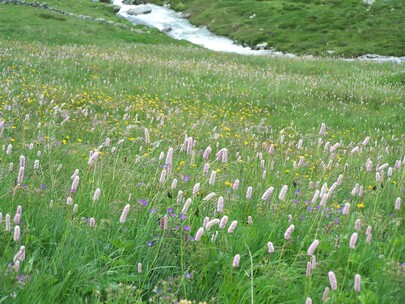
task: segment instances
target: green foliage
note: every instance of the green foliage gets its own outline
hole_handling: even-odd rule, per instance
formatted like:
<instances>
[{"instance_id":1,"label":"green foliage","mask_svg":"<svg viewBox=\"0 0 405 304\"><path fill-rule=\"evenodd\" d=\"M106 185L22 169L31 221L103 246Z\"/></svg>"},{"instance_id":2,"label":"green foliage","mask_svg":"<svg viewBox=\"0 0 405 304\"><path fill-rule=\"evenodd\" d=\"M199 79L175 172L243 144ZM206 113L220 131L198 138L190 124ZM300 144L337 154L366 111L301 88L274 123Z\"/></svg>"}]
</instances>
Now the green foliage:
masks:
<instances>
[{"instance_id":1,"label":"green foliage","mask_svg":"<svg viewBox=\"0 0 405 304\"><path fill-rule=\"evenodd\" d=\"M405 42L403 33L405 8L400 0L387 1L377 0L372 6L367 6L361 0L341 1L312 1L278 0L268 1L246 0L237 1L233 0L192 0L180 2L175 0L164 1L158 0L148 1L159 4L170 3L173 8L191 13L191 21L198 25L207 25L209 29L219 34L227 36L242 43L247 43L253 46L259 43L266 42L271 46L280 51L301 54L310 54L320 56L330 56L329 51L334 51L333 57L353 57L369 53L400 56L405 56ZM177 8L179 3L184 4L184 8ZM249 17L255 15L254 19Z\"/></svg>"}]
</instances>

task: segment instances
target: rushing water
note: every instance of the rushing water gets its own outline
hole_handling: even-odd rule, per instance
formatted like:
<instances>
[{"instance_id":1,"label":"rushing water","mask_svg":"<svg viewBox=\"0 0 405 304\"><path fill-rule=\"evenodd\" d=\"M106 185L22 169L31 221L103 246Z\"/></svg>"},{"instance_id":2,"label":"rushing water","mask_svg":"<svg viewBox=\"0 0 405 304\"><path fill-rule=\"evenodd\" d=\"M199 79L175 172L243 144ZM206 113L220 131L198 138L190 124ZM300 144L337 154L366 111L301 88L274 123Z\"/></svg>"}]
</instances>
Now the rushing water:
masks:
<instances>
[{"instance_id":1,"label":"rushing water","mask_svg":"<svg viewBox=\"0 0 405 304\"><path fill-rule=\"evenodd\" d=\"M280 52L276 52L271 50L253 50L250 48L237 44L229 38L216 35L211 32L205 27L197 27L193 25L179 13L164 6L159 6L151 4L139 5L128 5L122 4L123 0L114 0L114 4L120 6L121 8L118 14L134 24L140 24L156 28L167 33L171 37L178 40L186 40L192 43L214 51L234 53L249 55L283 55L292 57L292 54L284 54ZM142 8L147 8L151 9L151 13L134 16L128 14L127 12L135 7Z\"/></svg>"},{"instance_id":2,"label":"rushing water","mask_svg":"<svg viewBox=\"0 0 405 304\"><path fill-rule=\"evenodd\" d=\"M178 40L186 40L192 43L214 51L234 53L249 55L262 55L283 56L294 57L295 55L287 53L277 52L273 50L254 50L236 43L229 38L216 35L211 32L205 27L197 27L193 25L179 13L167 7L150 4L138 5L128 5L122 4L123 0L114 0L114 4L120 6L120 10L117 14L128 20L134 24L140 24L156 28L161 31L165 32L171 37ZM405 63L405 57L390 57L375 55L365 55L358 58L360 60L369 60L383 62L390 62ZM128 14L128 11L134 8L147 8L152 11L147 14L136 15L136 16Z\"/></svg>"}]
</instances>

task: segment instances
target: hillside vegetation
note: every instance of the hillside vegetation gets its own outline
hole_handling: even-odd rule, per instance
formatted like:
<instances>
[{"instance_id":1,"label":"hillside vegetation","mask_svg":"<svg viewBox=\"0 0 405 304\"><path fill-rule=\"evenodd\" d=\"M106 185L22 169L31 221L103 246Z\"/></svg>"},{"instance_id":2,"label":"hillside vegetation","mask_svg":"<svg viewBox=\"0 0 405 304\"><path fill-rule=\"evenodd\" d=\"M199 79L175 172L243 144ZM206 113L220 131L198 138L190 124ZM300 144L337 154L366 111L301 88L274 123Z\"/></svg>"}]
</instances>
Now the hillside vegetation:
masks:
<instances>
[{"instance_id":1,"label":"hillside vegetation","mask_svg":"<svg viewBox=\"0 0 405 304\"><path fill-rule=\"evenodd\" d=\"M310 54L324 56L336 56L351 57L371 53L386 55L405 56L405 37L404 33L405 23L405 6L402 0L377 0L371 5L364 4L361 0L273 0L269 1L263 0L148 0L147 2L159 4L169 3L174 9L191 13L190 21L197 25L206 25L209 29L218 34L227 36L241 43L246 43L252 46L261 43L266 42L277 50L297 54Z\"/></svg>"},{"instance_id":2,"label":"hillside vegetation","mask_svg":"<svg viewBox=\"0 0 405 304\"><path fill-rule=\"evenodd\" d=\"M30 7L0 4L0 263L0 303L205 303L386 303L401 304L404 297L405 232L404 228L405 134L404 74L402 65L326 59L256 57L217 53L169 40L161 33L137 27L138 32ZM49 0L49 5L68 11L109 19L127 24L125 20L115 17L107 6L89 1Z\"/></svg>"}]
</instances>

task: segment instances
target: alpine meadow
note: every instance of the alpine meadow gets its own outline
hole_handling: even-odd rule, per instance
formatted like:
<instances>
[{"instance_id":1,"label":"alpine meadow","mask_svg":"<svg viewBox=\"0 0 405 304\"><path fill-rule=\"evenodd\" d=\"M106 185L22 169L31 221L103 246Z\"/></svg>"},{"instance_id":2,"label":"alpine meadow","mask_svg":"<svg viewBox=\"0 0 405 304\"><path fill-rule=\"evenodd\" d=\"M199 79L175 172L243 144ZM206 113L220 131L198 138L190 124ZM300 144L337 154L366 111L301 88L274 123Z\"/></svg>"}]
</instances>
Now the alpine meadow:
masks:
<instances>
[{"instance_id":1,"label":"alpine meadow","mask_svg":"<svg viewBox=\"0 0 405 304\"><path fill-rule=\"evenodd\" d=\"M183 41L173 40L158 30L134 25L116 15L116 8L108 3L85 0L48 0L46 4L30 1L1 0L0 5L0 230L0 303L104 303L177 303L181 304L316 303L401 304L405 298L405 232L404 225L405 167L405 63L379 62L307 56L248 56L210 51ZM389 44L374 44L387 49L382 55L404 56L402 44L392 53ZM311 46L313 55L323 55L324 47ZM357 48L338 54L360 55ZM273 1L249 1L262 5ZM188 9L191 1L184 1L183 8ZM298 5L316 1L294 1Z\"/></svg>"}]
</instances>

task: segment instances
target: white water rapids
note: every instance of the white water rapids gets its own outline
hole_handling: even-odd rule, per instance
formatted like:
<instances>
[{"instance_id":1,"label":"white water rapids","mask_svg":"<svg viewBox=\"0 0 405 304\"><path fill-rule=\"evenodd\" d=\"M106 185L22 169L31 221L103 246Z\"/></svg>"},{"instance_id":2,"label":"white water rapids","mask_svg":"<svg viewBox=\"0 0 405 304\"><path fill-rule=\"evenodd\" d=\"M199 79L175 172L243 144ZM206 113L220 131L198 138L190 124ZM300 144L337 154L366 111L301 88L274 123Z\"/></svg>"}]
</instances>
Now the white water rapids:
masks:
<instances>
[{"instance_id":1,"label":"white water rapids","mask_svg":"<svg viewBox=\"0 0 405 304\"><path fill-rule=\"evenodd\" d=\"M155 28L164 32L171 37L178 40L186 40L192 43L214 51L223 52L234 53L246 55L266 55L277 56L296 57L292 54L279 52L270 49L262 50L254 50L236 43L229 38L216 35L211 32L205 27L197 27L193 25L179 13L165 6L159 6L151 4L135 5L129 5L123 4L123 0L114 0L113 4L120 7L118 15L137 25L144 25ZM382 62L390 62L405 63L405 57L390 57L375 55L365 55L358 58L360 60L370 60ZM135 8L151 10L151 13L135 15L127 14L130 10Z\"/></svg>"}]
</instances>

